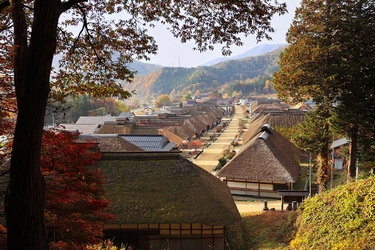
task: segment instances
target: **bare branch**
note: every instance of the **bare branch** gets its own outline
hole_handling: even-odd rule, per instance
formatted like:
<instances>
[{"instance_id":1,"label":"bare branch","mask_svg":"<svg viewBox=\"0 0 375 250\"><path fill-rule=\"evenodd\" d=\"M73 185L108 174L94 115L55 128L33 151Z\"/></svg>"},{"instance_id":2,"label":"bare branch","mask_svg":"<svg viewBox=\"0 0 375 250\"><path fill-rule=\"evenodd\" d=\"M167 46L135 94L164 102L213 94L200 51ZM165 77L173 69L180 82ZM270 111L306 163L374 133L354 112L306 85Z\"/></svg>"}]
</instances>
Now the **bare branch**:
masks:
<instances>
[{"instance_id":1,"label":"bare branch","mask_svg":"<svg viewBox=\"0 0 375 250\"><path fill-rule=\"evenodd\" d=\"M72 0L65 2L62 4L61 13L62 13L68 10L74 6L79 4L80 3L84 2L88 2L88 0Z\"/></svg>"},{"instance_id":2,"label":"bare branch","mask_svg":"<svg viewBox=\"0 0 375 250\"><path fill-rule=\"evenodd\" d=\"M0 12L2 12L6 7L10 6L10 2L7 0L0 2Z\"/></svg>"}]
</instances>

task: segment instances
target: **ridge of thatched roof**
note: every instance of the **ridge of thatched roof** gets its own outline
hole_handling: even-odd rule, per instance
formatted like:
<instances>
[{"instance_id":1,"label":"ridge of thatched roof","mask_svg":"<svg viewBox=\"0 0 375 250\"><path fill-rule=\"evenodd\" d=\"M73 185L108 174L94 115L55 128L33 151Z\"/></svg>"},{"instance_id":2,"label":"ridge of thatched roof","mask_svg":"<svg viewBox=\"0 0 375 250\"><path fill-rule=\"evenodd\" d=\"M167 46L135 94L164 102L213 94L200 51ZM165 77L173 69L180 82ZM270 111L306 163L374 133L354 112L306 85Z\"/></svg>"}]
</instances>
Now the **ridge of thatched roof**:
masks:
<instances>
[{"instance_id":1,"label":"ridge of thatched roof","mask_svg":"<svg viewBox=\"0 0 375 250\"><path fill-rule=\"evenodd\" d=\"M182 144L183 139L177 135L171 132L166 129L159 129L158 132L158 134L162 134L163 135L167 138L168 138L168 140L176 144L177 148L178 147Z\"/></svg>"},{"instance_id":2,"label":"ridge of thatched roof","mask_svg":"<svg viewBox=\"0 0 375 250\"><path fill-rule=\"evenodd\" d=\"M299 171L299 164L300 152L296 146L277 132L271 129L270 133L266 131L260 131L247 143L243 147L239 153L217 173L217 176L222 177L241 179L277 182L297 182Z\"/></svg>"},{"instance_id":3,"label":"ridge of thatched roof","mask_svg":"<svg viewBox=\"0 0 375 250\"><path fill-rule=\"evenodd\" d=\"M205 121L201 116L195 115L187 119L193 126L196 130L196 132L200 132L206 129L207 125L206 126Z\"/></svg>"},{"instance_id":4,"label":"ridge of thatched roof","mask_svg":"<svg viewBox=\"0 0 375 250\"><path fill-rule=\"evenodd\" d=\"M144 150L129 142L120 136L116 134L80 134L77 141L85 141L89 140L95 142L98 146L101 152L143 152Z\"/></svg>"},{"instance_id":5,"label":"ridge of thatched roof","mask_svg":"<svg viewBox=\"0 0 375 250\"><path fill-rule=\"evenodd\" d=\"M243 135L242 139L244 144L248 142L252 138L259 132L259 128L264 124L270 124L273 128L286 127L292 127L303 121L305 118L306 113L296 110L288 112L265 113L261 113L255 116L251 121L247 130Z\"/></svg>"},{"instance_id":6,"label":"ridge of thatched roof","mask_svg":"<svg viewBox=\"0 0 375 250\"><path fill-rule=\"evenodd\" d=\"M124 124L119 124L121 125L113 124L104 124L99 127L96 132L96 134L126 134L130 133L134 125L133 123L128 123Z\"/></svg>"},{"instance_id":7,"label":"ridge of thatched roof","mask_svg":"<svg viewBox=\"0 0 375 250\"><path fill-rule=\"evenodd\" d=\"M164 132L165 131L168 131L176 135L181 138L185 139L190 138L192 138L195 132L195 130L191 130L190 128L183 126L171 126L169 127L163 127Z\"/></svg>"},{"instance_id":8,"label":"ridge of thatched roof","mask_svg":"<svg viewBox=\"0 0 375 250\"><path fill-rule=\"evenodd\" d=\"M245 144L251 140L255 136L259 133L261 127L265 124L266 124L267 116L268 115L262 115L264 116L255 117L258 119L252 119L247 129L243 135L242 136L242 143Z\"/></svg>"},{"instance_id":9,"label":"ridge of thatched roof","mask_svg":"<svg viewBox=\"0 0 375 250\"><path fill-rule=\"evenodd\" d=\"M125 224L148 223L203 223L207 225L228 225L240 220L240 216L229 190L225 184L211 174L180 156L179 153L163 152L142 153L104 154L102 160L97 162L95 166L101 169L103 175L107 198L110 200L113 214L117 216L116 220L107 223Z\"/></svg>"},{"instance_id":10,"label":"ridge of thatched roof","mask_svg":"<svg viewBox=\"0 0 375 250\"><path fill-rule=\"evenodd\" d=\"M75 130L85 134L95 133L98 127L98 124L64 124L60 124L59 127L61 127L65 130L69 131L73 131Z\"/></svg>"}]
</instances>

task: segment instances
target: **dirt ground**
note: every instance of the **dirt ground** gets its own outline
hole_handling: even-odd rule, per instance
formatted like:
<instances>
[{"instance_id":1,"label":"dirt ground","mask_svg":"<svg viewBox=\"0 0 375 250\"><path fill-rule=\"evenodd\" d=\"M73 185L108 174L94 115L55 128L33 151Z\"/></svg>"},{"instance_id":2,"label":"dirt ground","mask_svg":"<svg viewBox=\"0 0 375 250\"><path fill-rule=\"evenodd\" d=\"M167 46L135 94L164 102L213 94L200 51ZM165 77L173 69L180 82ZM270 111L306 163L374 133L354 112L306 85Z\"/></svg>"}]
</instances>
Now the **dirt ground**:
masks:
<instances>
[{"instance_id":1,"label":"dirt ground","mask_svg":"<svg viewBox=\"0 0 375 250\"><path fill-rule=\"evenodd\" d=\"M210 131L199 139L204 143L210 143L210 146L203 151L197 159L193 159L189 157L188 153L194 150L188 149L182 150L182 155L190 160L195 164L208 171L209 172L214 174L213 169L217 166L219 157L222 157L222 150L230 148L231 142L235 139L238 134L238 120L243 118L243 112L240 106L236 106L235 115L231 118L224 118L223 121L227 123L227 125L222 133L216 134L214 130ZM235 202L240 213L257 212L263 212L264 204L264 200L250 199L246 199L239 197L234 197ZM269 209L274 209L277 211L281 211L281 200L271 200L266 202ZM232 149L239 151L242 145L242 141L239 141L239 145ZM213 142L208 139L213 135L215 135L215 141Z\"/></svg>"},{"instance_id":2,"label":"dirt ground","mask_svg":"<svg viewBox=\"0 0 375 250\"><path fill-rule=\"evenodd\" d=\"M235 201L235 203L241 215L243 213L254 212L262 212L264 207L264 201ZM267 205L268 209L273 209L273 208L277 211L281 211L281 201L279 200L274 200L270 201L267 201Z\"/></svg>"}]
</instances>

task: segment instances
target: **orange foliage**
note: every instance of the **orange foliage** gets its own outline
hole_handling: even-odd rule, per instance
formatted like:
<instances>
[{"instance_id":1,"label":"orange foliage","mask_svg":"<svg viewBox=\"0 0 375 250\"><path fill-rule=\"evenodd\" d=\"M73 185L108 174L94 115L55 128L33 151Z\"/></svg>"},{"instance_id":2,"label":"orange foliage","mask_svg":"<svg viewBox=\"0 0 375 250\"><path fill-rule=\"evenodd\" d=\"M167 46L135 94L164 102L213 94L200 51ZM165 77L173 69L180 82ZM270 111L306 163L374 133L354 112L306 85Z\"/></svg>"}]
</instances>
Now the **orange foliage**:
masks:
<instances>
[{"instance_id":1,"label":"orange foliage","mask_svg":"<svg viewBox=\"0 0 375 250\"><path fill-rule=\"evenodd\" d=\"M192 148L196 151L197 149L201 149L203 147L203 143L199 140L194 140L190 142L190 148Z\"/></svg>"}]
</instances>

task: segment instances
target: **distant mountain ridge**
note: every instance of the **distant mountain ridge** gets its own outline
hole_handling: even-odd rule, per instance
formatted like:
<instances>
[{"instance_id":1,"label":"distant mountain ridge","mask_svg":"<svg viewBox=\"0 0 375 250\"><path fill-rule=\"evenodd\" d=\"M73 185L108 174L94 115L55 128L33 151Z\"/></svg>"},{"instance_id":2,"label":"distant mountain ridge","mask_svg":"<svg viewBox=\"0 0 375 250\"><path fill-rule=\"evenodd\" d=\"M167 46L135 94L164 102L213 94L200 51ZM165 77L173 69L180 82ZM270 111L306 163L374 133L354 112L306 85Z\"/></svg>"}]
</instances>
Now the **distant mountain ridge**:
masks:
<instances>
[{"instance_id":1,"label":"distant mountain ridge","mask_svg":"<svg viewBox=\"0 0 375 250\"><path fill-rule=\"evenodd\" d=\"M133 61L133 62L128 65L129 69L133 71L137 71L137 75L146 75L151 73L163 67L165 66L163 66L154 64L146 63L136 60Z\"/></svg>"},{"instance_id":2,"label":"distant mountain ridge","mask_svg":"<svg viewBox=\"0 0 375 250\"><path fill-rule=\"evenodd\" d=\"M272 77L272 73L278 70L278 63L279 55L283 48L280 48L259 56L250 56L242 59L234 60L230 60L218 63L211 66L201 66L194 68L172 67L163 67L147 75L138 75L132 83L124 83L123 85L126 90L136 90L138 97L151 97L152 95L169 94L174 91L176 93L185 93L189 91L193 93L197 90L206 92L221 89L225 85L241 82L253 82L263 78L261 85L258 86L258 90L262 90L265 81L269 81Z\"/></svg>"},{"instance_id":3,"label":"distant mountain ridge","mask_svg":"<svg viewBox=\"0 0 375 250\"><path fill-rule=\"evenodd\" d=\"M251 56L258 56L272 51L287 46L287 43L281 43L277 44L265 44L257 46L243 53L234 56L228 57L222 57L211 60L199 66L211 66L216 64L222 62L230 60L236 60L244 58Z\"/></svg>"}]
</instances>

